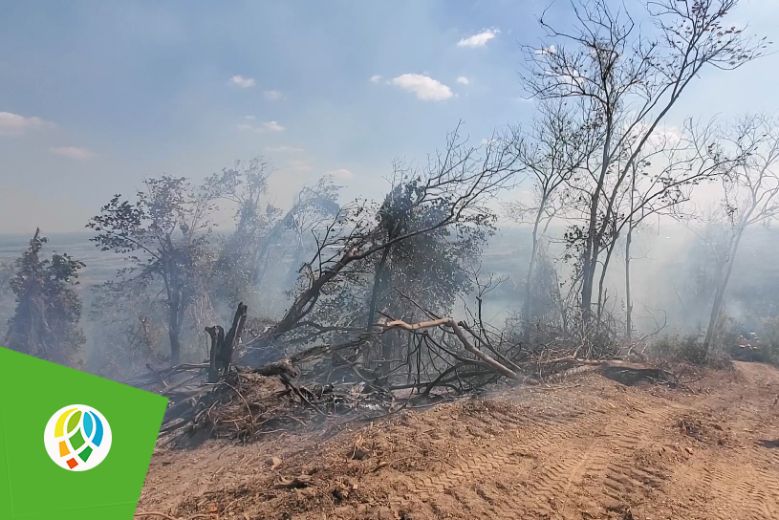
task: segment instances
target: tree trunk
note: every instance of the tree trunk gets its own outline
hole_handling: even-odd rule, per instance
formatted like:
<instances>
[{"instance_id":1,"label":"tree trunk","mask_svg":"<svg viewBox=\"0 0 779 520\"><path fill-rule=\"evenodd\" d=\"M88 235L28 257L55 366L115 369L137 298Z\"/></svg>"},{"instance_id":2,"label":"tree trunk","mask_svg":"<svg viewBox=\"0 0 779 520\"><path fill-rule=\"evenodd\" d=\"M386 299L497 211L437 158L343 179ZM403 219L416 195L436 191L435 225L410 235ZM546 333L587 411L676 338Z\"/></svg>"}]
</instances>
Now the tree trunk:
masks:
<instances>
[{"instance_id":1,"label":"tree trunk","mask_svg":"<svg viewBox=\"0 0 779 520\"><path fill-rule=\"evenodd\" d=\"M181 332L183 311L182 294L180 290L180 286L176 278L174 269L169 268L163 276L166 291L168 307L168 330L171 354L170 357L172 366L180 363L181 357L181 347L180 336Z\"/></svg>"},{"instance_id":2,"label":"tree trunk","mask_svg":"<svg viewBox=\"0 0 779 520\"><path fill-rule=\"evenodd\" d=\"M181 350L180 335L180 326L169 323L169 337L171 353L171 364L176 365L180 363Z\"/></svg>"},{"instance_id":3,"label":"tree trunk","mask_svg":"<svg viewBox=\"0 0 779 520\"><path fill-rule=\"evenodd\" d=\"M595 269L597 262L597 254L594 250L590 239L587 239L587 244L582 267L582 278L581 301L582 323L585 328L589 325L592 319L592 297L595 273Z\"/></svg>"},{"instance_id":4,"label":"tree trunk","mask_svg":"<svg viewBox=\"0 0 779 520\"><path fill-rule=\"evenodd\" d=\"M366 327L370 328L375 323L376 315L380 293L383 293L386 283L385 277L386 271L386 262L387 262L391 247L385 248L379 261L376 266L374 274L374 280L367 319Z\"/></svg>"},{"instance_id":5,"label":"tree trunk","mask_svg":"<svg viewBox=\"0 0 779 520\"><path fill-rule=\"evenodd\" d=\"M598 287L597 312L596 316L597 318L597 324L600 325L602 317L603 308L605 305L605 278L616 244L617 237L614 238L607 250L607 253L603 265L599 279Z\"/></svg>"},{"instance_id":6,"label":"tree trunk","mask_svg":"<svg viewBox=\"0 0 779 520\"><path fill-rule=\"evenodd\" d=\"M599 203L599 196L596 194L592 196L591 207L590 222L588 228L583 257L582 268L582 286L581 291L582 325L586 330L592 322L592 302L595 274L597 265L597 261L600 253L600 237L597 227L597 206Z\"/></svg>"},{"instance_id":7,"label":"tree trunk","mask_svg":"<svg viewBox=\"0 0 779 520\"><path fill-rule=\"evenodd\" d=\"M211 342L208 377L209 382L214 382L218 381L219 377L224 377L228 372L232 359L235 346L239 342L247 315L247 306L241 302L239 303L233 319L231 327L226 335L222 326L205 327L205 331L210 335Z\"/></svg>"},{"instance_id":8,"label":"tree trunk","mask_svg":"<svg viewBox=\"0 0 779 520\"><path fill-rule=\"evenodd\" d=\"M722 311L724 304L724 298L732 272L733 266L742 236L745 229L745 224L741 223L736 229L729 248L728 255L722 276L716 290L709 322L704 341L704 348L707 354L713 345L718 327L720 323Z\"/></svg>"},{"instance_id":9,"label":"tree trunk","mask_svg":"<svg viewBox=\"0 0 779 520\"><path fill-rule=\"evenodd\" d=\"M223 347L224 339L224 332L223 327L217 325L212 327L205 327L205 331L207 332L211 340L211 345L209 351L209 359L208 382L217 382L219 377L219 373L217 361L220 352Z\"/></svg>"},{"instance_id":10,"label":"tree trunk","mask_svg":"<svg viewBox=\"0 0 779 520\"><path fill-rule=\"evenodd\" d=\"M600 196L605 180L608 171L612 136L612 114L608 113L607 118L605 139L603 144L600 171L598 181L591 195L588 219L589 218L582 265L582 287L581 291L582 325L585 330L589 328L592 320L592 300L595 272L600 251L601 234L598 229L598 208L600 204Z\"/></svg>"},{"instance_id":11,"label":"tree trunk","mask_svg":"<svg viewBox=\"0 0 779 520\"><path fill-rule=\"evenodd\" d=\"M626 235L625 256L625 281L626 315L626 338L630 341L632 337L632 314L633 308L631 292L631 255L632 233L633 231L632 218Z\"/></svg>"},{"instance_id":12,"label":"tree trunk","mask_svg":"<svg viewBox=\"0 0 779 520\"><path fill-rule=\"evenodd\" d=\"M543 213L545 202L546 201L542 200L535 217L532 234L531 254L526 275L525 300L523 303L523 321L525 325L525 336L526 341L529 339L527 333L530 329L532 302L533 277L538 251L538 229Z\"/></svg>"}]
</instances>

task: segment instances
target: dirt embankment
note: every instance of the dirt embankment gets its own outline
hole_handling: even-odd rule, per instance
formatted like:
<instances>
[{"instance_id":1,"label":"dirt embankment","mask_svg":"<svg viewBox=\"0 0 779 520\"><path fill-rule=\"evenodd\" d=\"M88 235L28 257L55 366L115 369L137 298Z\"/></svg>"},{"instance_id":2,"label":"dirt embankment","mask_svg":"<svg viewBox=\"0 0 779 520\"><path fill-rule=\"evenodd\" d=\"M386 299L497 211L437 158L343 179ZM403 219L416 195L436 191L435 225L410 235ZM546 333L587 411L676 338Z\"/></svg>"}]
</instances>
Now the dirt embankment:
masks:
<instances>
[{"instance_id":1,"label":"dirt embankment","mask_svg":"<svg viewBox=\"0 0 779 520\"><path fill-rule=\"evenodd\" d=\"M192 450L161 451L155 455L138 511L163 513L175 519L415 519L647 519L779 519L779 370L760 364L737 363L735 372L712 372L683 390L647 385L628 387L593 373L554 387L514 389L484 398L466 399L424 410L402 412L373 424L354 423L336 433L281 434L246 446L212 441Z\"/></svg>"}]
</instances>

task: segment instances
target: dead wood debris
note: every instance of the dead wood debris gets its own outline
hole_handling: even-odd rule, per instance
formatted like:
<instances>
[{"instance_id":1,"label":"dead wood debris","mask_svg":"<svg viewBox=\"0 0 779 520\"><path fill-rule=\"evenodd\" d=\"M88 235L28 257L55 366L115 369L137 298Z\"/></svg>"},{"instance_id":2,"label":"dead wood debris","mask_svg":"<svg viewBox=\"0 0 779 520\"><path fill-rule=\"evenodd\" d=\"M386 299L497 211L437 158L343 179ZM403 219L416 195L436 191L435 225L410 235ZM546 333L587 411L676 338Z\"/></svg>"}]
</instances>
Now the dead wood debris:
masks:
<instances>
[{"instance_id":1,"label":"dead wood debris","mask_svg":"<svg viewBox=\"0 0 779 520\"><path fill-rule=\"evenodd\" d=\"M464 323L448 318L437 318L412 324L399 320L387 320L376 325L379 334L394 329L406 331L438 352L439 358L449 355L449 365L425 374L428 380L418 374L413 382L395 385L387 378L376 378L367 369L350 366L359 383L318 384L309 380L315 379L316 369L306 378L301 377L301 367L326 353L335 353L340 346L327 345L308 349L299 354L255 368L230 366L234 339L239 333L246 315L246 306L240 303L227 336L217 327L208 329L212 340L211 358L209 364L185 365L162 371L152 371L148 377L157 390L172 399L162 429L163 443L197 443L208 438L224 438L247 442L266 434L289 431L339 415L349 414L374 419L402 411L412 399L430 401L432 388L444 389L452 394L477 391L502 377L516 384L534 385L563 380L587 368L600 371L603 375L628 385L645 381L675 383L674 374L658 368L616 360L591 360L568 356L524 360L512 359L491 345L488 340ZM197 383L198 375L207 374L209 383ZM444 335L436 341L429 334L432 329ZM343 345L355 346L357 340L350 340Z\"/></svg>"},{"instance_id":2,"label":"dead wood debris","mask_svg":"<svg viewBox=\"0 0 779 520\"><path fill-rule=\"evenodd\" d=\"M316 384L298 384L293 377L298 373L287 360L258 369L235 367L218 383L197 388L188 394L177 390L177 398L169 408L162 430L164 443L171 442L175 445L199 442L208 438L224 438L246 442L270 433L287 432L340 415L377 419L404 409L412 399L430 399L424 394L396 398L397 393L364 383ZM598 361L569 358L552 360L548 365L551 369L540 380L526 376L525 382L560 380L555 374L568 375L574 371L571 367L590 367L625 384L636 384L638 380L674 382L673 374L658 369L615 360ZM527 366L535 371L539 371L539 364Z\"/></svg>"},{"instance_id":3,"label":"dead wood debris","mask_svg":"<svg viewBox=\"0 0 779 520\"><path fill-rule=\"evenodd\" d=\"M267 376L252 370L240 369L229 373L227 377L206 390L197 392L187 398L174 403L169 409L162 430L163 440L175 444L196 443L207 438L224 438L242 441L249 441L266 434L293 430L313 422L348 413L379 414L389 413L397 404L391 394L368 389L365 384L315 384L304 386L292 382L283 370L278 377Z\"/></svg>"}]
</instances>

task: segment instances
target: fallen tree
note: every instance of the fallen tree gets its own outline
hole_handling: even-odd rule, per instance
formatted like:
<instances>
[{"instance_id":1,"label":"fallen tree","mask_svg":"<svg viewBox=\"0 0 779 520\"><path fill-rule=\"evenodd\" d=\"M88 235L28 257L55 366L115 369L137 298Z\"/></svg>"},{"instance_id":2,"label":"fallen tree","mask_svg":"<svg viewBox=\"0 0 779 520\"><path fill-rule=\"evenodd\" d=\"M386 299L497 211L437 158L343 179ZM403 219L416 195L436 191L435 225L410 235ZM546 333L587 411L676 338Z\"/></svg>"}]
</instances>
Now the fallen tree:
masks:
<instances>
[{"instance_id":1,"label":"fallen tree","mask_svg":"<svg viewBox=\"0 0 779 520\"><path fill-rule=\"evenodd\" d=\"M461 322L458 324L453 318L443 318L439 319L411 324L409 324L401 320L394 320L382 325L387 331L396 328L414 332L437 327L446 327L450 328L461 342L466 351L472 354L482 363L494 370L501 375L510 379L520 381L524 379L519 374L502 363L498 361L486 353L482 352L475 348L468 338L464 335L460 327L465 325Z\"/></svg>"},{"instance_id":2,"label":"fallen tree","mask_svg":"<svg viewBox=\"0 0 779 520\"><path fill-rule=\"evenodd\" d=\"M214 437L247 441L269 433L296 429L303 425L346 414L375 418L401 410L414 400L429 402L434 389L439 389L436 396L457 395L506 378L513 384L537 385L571 376L585 369L598 370L605 376L628 385L644 380L677 384L675 375L656 367L616 360L581 359L571 355L546 359L511 359L496 349L490 354L477 346L485 333L464 322L448 318L436 318L413 323L388 319L374 325L373 329L348 343L312 347L293 356L258 367L234 366L223 373L216 382L198 384L184 388L174 385L162 390L172 399L162 430L163 442L190 443ZM334 384L319 382L317 371L305 376L305 366L345 349L363 346L373 339L394 330L402 331L450 361L444 369L403 384L380 384L374 374L366 373L355 363L352 367L359 380ZM180 366L178 372L211 372L211 364ZM241 303L236 316L246 309Z\"/></svg>"}]
</instances>

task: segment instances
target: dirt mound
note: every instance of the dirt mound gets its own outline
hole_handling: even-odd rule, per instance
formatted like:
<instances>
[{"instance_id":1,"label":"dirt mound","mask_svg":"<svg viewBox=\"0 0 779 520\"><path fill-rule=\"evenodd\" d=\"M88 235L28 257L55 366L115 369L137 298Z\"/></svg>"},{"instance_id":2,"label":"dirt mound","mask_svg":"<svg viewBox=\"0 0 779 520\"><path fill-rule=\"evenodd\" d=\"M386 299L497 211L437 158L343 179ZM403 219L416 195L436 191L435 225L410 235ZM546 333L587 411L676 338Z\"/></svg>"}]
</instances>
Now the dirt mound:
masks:
<instances>
[{"instance_id":1,"label":"dirt mound","mask_svg":"<svg viewBox=\"0 0 779 520\"><path fill-rule=\"evenodd\" d=\"M482 398L466 399L423 410L405 410L376 422L343 424L317 432L281 435L245 445L210 440L195 450L163 451L156 453L138 511L162 512L176 519L439 519L509 518L538 519L647 519L651 518L762 519L779 517L779 450L772 442L779 439L779 408L773 405L779 390L779 372L771 367L738 363L736 377L718 372L703 377L691 388L662 385L629 387L591 372L563 385L512 390Z\"/></svg>"}]
</instances>

